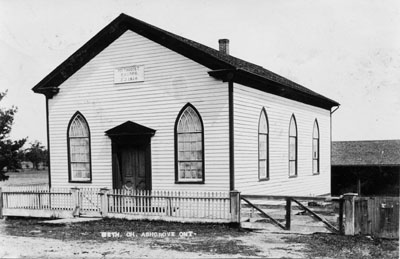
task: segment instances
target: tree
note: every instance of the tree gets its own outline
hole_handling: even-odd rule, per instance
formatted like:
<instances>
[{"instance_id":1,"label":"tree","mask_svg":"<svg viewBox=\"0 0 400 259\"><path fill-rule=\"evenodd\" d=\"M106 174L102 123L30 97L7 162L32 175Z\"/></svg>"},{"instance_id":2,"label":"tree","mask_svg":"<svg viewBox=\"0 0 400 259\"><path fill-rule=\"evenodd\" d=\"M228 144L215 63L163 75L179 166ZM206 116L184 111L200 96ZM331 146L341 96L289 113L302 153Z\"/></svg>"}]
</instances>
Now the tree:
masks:
<instances>
[{"instance_id":1,"label":"tree","mask_svg":"<svg viewBox=\"0 0 400 259\"><path fill-rule=\"evenodd\" d=\"M20 151L22 147L26 142L26 138L21 140L13 141L8 139L10 134L14 118L14 116L17 111L17 107L13 106L8 109L4 108L0 108L0 181L4 181L8 179L8 176L5 175L6 169L16 170L21 167L20 164ZM7 92L0 92L0 101L6 96Z\"/></svg>"},{"instance_id":2,"label":"tree","mask_svg":"<svg viewBox=\"0 0 400 259\"><path fill-rule=\"evenodd\" d=\"M48 154L47 151L43 145L39 141L35 141L35 142L29 144L31 145L25 152L25 158L31 162L36 170L40 169L39 168L39 164L41 163L46 164L47 162L47 158Z\"/></svg>"}]
</instances>

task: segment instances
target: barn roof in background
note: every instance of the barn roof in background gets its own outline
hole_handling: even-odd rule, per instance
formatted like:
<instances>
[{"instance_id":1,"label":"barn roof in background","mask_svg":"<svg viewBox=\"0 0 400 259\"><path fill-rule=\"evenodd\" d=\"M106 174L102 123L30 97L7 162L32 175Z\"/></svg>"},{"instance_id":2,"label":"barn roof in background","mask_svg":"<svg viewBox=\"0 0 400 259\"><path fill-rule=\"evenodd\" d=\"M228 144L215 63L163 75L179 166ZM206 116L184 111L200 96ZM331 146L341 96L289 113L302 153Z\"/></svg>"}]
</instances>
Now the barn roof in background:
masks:
<instances>
[{"instance_id":1,"label":"barn roof in background","mask_svg":"<svg viewBox=\"0 0 400 259\"><path fill-rule=\"evenodd\" d=\"M336 141L332 142L332 166L400 166L400 140L378 140L374 141Z\"/></svg>"},{"instance_id":2,"label":"barn roof in background","mask_svg":"<svg viewBox=\"0 0 400 259\"><path fill-rule=\"evenodd\" d=\"M334 106L339 106L337 102L321 95L309 89L270 71L262 67L235 57L224 53L196 42L166 31L129 16L125 14L121 14L114 20L104 28L36 85L32 90L37 93L41 93L50 98L58 93L60 85L82 67L124 33L128 30L133 31L161 45L187 57L211 69L209 73L212 76L225 81L229 80L267 92L287 98L326 109L330 109Z\"/></svg>"}]
</instances>

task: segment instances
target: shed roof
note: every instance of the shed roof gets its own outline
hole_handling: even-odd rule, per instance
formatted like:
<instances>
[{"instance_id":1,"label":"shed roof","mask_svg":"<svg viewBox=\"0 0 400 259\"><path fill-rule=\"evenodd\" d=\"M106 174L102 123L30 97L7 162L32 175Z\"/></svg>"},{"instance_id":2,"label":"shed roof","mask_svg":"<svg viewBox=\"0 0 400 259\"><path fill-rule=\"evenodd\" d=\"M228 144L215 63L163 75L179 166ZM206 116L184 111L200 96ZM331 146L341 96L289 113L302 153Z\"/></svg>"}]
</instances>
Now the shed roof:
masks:
<instances>
[{"instance_id":1,"label":"shed roof","mask_svg":"<svg viewBox=\"0 0 400 259\"><path fill-rule=\"evenodd\" d=\"M332 166L400 166L400 140L376 140L372 141L336 141L332 142Z\"/></svg>"},{"instance_id":2,"label":"shed roof","mask_svg":"<svg viewBox=\"0 0 400 259\"><path fill-rule=\"evenodd\" d=\"M223 80L227 77L227 73L230 73L229 79L239 83L287 98L299 101L319 107L327 109L340 105L335 101L321 95L303 86L270 71L262 67L216 50L199 43L166 31L129 16L125 14L121 14L55 69L35 86L31 89L37 93L42 93L50 98L54 95L58 93L58 86L61 84L109 45L126 31L131 30L170 49L183 55L211 69L210 75Z\"/></svg>"}]
</instances>

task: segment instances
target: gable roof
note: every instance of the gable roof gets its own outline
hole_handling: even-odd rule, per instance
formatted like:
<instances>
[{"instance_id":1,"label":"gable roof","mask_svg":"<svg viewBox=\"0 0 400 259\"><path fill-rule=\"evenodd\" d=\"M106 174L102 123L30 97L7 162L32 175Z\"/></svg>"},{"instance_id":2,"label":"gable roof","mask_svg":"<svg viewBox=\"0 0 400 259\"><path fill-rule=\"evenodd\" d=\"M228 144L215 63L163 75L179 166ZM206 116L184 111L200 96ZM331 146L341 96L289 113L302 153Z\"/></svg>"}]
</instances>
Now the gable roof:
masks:
<instances>
[{"instance_id":1,"label":"gable roof","mask_svg":"<svg viewBox=\"0 0 400 259\"><path fill-rule=\"evenodd\" d=\"M376 141L336 141L332 142L332 160L331 165L334 166L400 166L400 140L380 140Z\"/></svg>"},{"instance_id":2,"label":"gable roof","mask_svg":"<svg viewBox=\"0 0 400 259\"><path fill-rule=\"evenodd\" d=\"M334 106L338 106L338 103L279 75L272 72L262 67L216 50L196 42L166 31L124 14L121 14L108 25L104 28L36 85L32 90L37 93L41 93L50 98L58 93L60 85L82 67L124 33L128 30L135 32L144 37L187 57L211 69L209 73L212 76L225 81L232 80L235 82L287 98L309 104L326 109L330 109Z\"/></svg>"},{"instance_id":3,"label":"gable roof","mask_svg":"<svg viewBox=\"0 0 400 259\"><path fill-rule=\"evenodd\" d=\"M156 131L152 129L139 124L135 123L131 121L126 121L126 122L106 131L106 135L111 137L114 136L130 136L147 135L152 136L154 135Z\"/></svg>"}]
</instances>

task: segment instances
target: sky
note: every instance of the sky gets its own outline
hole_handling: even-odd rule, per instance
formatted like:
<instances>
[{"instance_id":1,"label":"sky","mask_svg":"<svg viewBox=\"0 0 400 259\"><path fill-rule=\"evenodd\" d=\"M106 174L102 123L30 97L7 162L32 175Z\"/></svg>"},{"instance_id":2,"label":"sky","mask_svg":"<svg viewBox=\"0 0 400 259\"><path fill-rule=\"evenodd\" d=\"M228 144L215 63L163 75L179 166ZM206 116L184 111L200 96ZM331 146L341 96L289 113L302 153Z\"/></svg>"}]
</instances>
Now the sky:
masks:
<instances>
[{"instance_id":1,"label":"sky","mask_svg":"<svg viewBox=\"0 0 400 259\"><path fill-rule=\"evenodd\" d=\"M400 1L396 0L236 0L170 0L166 1L140 0L71 0L67 1L49 0L0 0L0 91L8 90L8 95L0 104L4 109L13 105L19 107L15 118L11 138L16 139L27 137L29 141L39 140L46 145L46 125L45 96L31 92L31 88L121 13L129 15L166 30L214 48L218 49L218 39L226 38L230 39L230 54L237 57L262 66L340 103L340 108L332 114L332 140L365 140L400 139Z\"/></svg>"}]
</instances>

